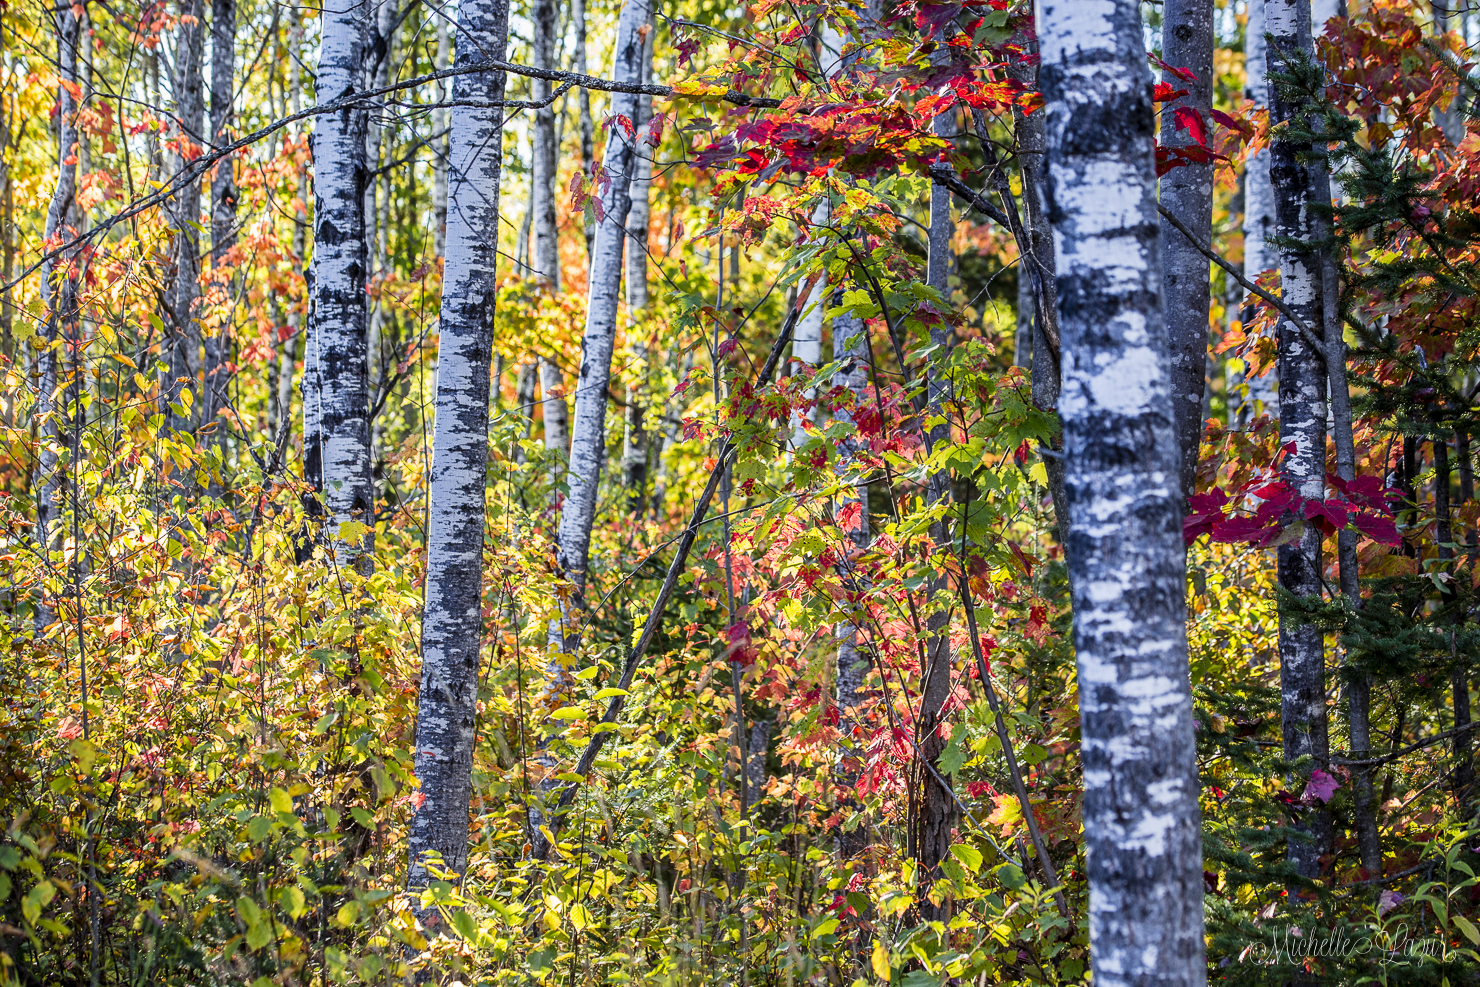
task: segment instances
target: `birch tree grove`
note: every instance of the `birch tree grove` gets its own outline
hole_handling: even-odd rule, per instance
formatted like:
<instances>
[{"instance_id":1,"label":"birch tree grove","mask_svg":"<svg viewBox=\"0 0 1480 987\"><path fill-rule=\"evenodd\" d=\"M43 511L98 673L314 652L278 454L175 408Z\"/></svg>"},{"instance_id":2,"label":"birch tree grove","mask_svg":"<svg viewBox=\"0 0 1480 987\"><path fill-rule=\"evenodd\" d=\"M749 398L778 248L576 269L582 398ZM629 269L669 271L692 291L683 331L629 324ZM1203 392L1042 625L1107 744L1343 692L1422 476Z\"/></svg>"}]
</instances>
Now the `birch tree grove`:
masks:
<instances>
[{"instance_id":1,"label":"birch tree grove","mask_svg":"<svg viewBox=\"0 0 1480 987\"><path fill-rule=\"evenodd\" d=\"M416 730L416 773L423 797L410 824L408 887L424 888L430 878L429 856L439 855L440 867L458 875L465 871L483 620L481 613L490 380L495 324L496 273L503 144L505 73L489 72L457 76L450 124L447 253L441 310L435 427L428 498L427 576L422 623L422 667ZM504 58L508 32L508 0L464 0L459 9L455 66Z\"/></svg>"},{"instance_id":2,"label":"birch tree grove","mask_svg":"<svg viewBox=\"0 0 1480 987\"><path fill-rule=\"evenodd\" d=\"M344 0L324 8L230 0L81 3L0 5L0 826L0 987L660 984L666 987L1146 987L1480 983L1474 656L1480 652L1480 526L1473 439L1480 431L1480 80L1475 11L1378 2L1051 0L722 6L645 0Z\"/></svg>"},{"instance_id":3,"label":"birch tree grove","mask_svg":"<svg viewBox=\"0 0 1480 987\"><path fill-rule=\"evenodd\" d=\"M1080 697L1090 941L1097 984L1199 984L1205 982L1199 789L1188 673L1178 449L1168 346L1160 330L1162 309L1155 203L1151 82L1143 60L1137 6L1127 0L1045 0L1040 12L1041 82L1047 102L1048 159L1055 238L1063 387L1058 406L1063 425L1069 529L1068 552Z\"/></svg>"}]
</instances>

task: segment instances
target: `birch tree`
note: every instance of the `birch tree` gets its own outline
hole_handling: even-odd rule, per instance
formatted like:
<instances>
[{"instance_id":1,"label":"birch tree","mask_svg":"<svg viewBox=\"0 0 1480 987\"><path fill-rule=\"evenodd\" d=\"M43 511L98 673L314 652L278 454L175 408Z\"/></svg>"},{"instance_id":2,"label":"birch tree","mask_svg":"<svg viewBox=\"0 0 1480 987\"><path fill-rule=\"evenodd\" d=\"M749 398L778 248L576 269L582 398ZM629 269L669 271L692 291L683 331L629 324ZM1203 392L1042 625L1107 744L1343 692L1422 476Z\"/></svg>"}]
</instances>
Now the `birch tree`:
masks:
<instances>
[{"instance_id":1,"label":"birch tree","mask_svg":"<svg viewBox=\"0 0 1480 987\"><path fill-rule=\"evenodd\" d=\"M212 0L211 143L218 146L228 139L233 117L236 23L236 0ZM225 265L236 238L237 212L237 194L231 158L226 158L213 169L211 183L211 262L213 273L219 272ZM206 338L205 359L203 419L214 421L224 404L226 380L223 369L229 337L225 331L219 331Z\"/></svg>"},{"instance_id":2,"label":"birch tree","mask_svg":"<svg viewBox=\"0 0 1480 987\"><path fill-rule=\"evenodd\" d=\"M317 114L313 136L314 186L313 317L308 341L310 378L305 381L305 438L309 459L318 458L326 532L365 561L373 540L374 504L371 470L367 369L366 249L363 193L367 179L366 142L367 112L356 107ZM364 41L368 27L370 0L343 0L323 10L316 90L319 106L356 90L363 77ZM348 529L353 536L340 539L340 527L354 521L364 530Z\"/></svg>"},{"instance_id":3,"label":"birch tree","mask_svg":"<svg viewBox=\"0 0 1480 987\"><path fill-rule=\"evenodd\" d=\"M634 120L637 133L641 136L634 166L628 227L629 239L625 254L625 279L628 326L637 330L638 338L630 340L633 357L640 363L643 378L647 377L648 346L641 336L641 321L650 301L648 278L648 238L651 215L650 200L653 160L651 147L652 97L643 95L638 99L638 116ZM645 404L648 394L639 382L626 388L626 423L623 452L623 482L628 492L629 509L635 516L644 512L648 469L650 436ZM644 40L642 60L642 83L651 82L653 52L656 32L650 29Z\"/></svg>"},{"instance_id":4,"label":"birch tree","mask_svg":"<svg viewBox=\"0 0 1480 987\"><path fill-rule=\"evenodd\" d=\"M1172 358L1172 386L1178 442L1181 452L1181 490L1184 498L1192 494L1202 428L1210 300L1210 266L1199 245L1211 242L1213 160L1176 167L1161 178L1161 204L1199 239L1195 244L1168 224L1161 227L1161 258L1163 267L1164 317ZM1187 94L1163 107L1161 118L1161 145L1197 148L1195 139L1177 115L1189 110L1204 122L1211 120L1214 39L1212 0L1166 0L1163 10L1162 57L1167 65L1190 72L1193 78L1167 71L1162 80Z\"/></svg>"},{"instance_id":5,"label":"birch tree","mask_svg":"<svg viewBox=\"0 0 1480 987\"><path fill-rule=\"evenodd\" d=\"M638 96L625 93L613 93L609 116L613 119L601 165L606 187L602 193L603 217L596 227L590 267L588 309L582 343L581 367L577 378L567 481L569 490L558 528L557 566L572 585L574 607L581 608L585 586L591 533L597 506L597 494L605 451L607 395L615 339L626 227L630 205L630 186L636 158L636 134L619 123L622 116L630 123L638 114ZM644 38L651 13L651 0L625 0L618 22L611 79L630 85L641 81ZM560 639L552 630L552 642L563 652L573 651L574 641Z\"/></svg>"},{"instance_id":6,"label":"birch tree","mask_svg":"<svg viewBox=\"0 0 1480 987\"><path fill-rule=\"evenodd\" d=\"M200 182L192 180L183 185L166 210L172 233L173 273L166 297L169 344L169 379L161 394L169 431L188 430L194 418L189 405L182 404L182 391L191 390L191 403L204 397L191 384L198 366L199 331L194 319L200 272L200 247L198 230L201 208ZM205 16L203 0L189 0L181 4L175 57L174 96L178 129L176 137L179 143L172 164L177 173L185 168L194 155L187 149L204 143L204 105L202 85L202 65Z\"/></svg>"},{"instance_id":7,"label":"birch tree","mask_svg":"<svg viewBox=\"0 0 1480 987\"><path fill-rule=\"evenodd\" d=\"M558 251L555 198L557 157L555 111L553 105L534 110L533 147L531 166L531 210L533 217L533 264L536 276L554 291L560 291L561 281ZM557 13L555 0L535 0L532 12L532 60L534 67L548 70L558 68L555 62L555 50ZM536 102L548 99L551 91L551 81L536 78L531 80L533 98Z\"/></svg>"},{"instance_id":8,"label":"birch tree","mask_svg":"<svg viewBox=\"0 0 1480 987\"><path fill-rule=\"evenodd\" d=\"M1281 601L1279 620L1283 743L1287 761L1299 764L1297 780L1326 765L1329 754L1323 630L1307 618L1296 601L1320 597L1322 590L1322 533L1314 523L1299 529L1299 537L1278 546L1278 580L1289 597ZM1309 246L1317 229L1311 207L1315 185L1307 162L1313 146L1281 125L1296 123L1300 131L1309 131L1298 100L1271 78L1269 84L1270 122L1276 133L1270 147L1270 178L1274 196L1283 304L1308 328L1324 325L1320 262ZM1286 316L1278 322L1280 445L1295 449L1281 460L1282 477L1304 500L1325 500L1327 408L1327 377L1319 342ZM1267 67L1271 76L1291 71L1302 57L1313 57L1309 5L1301 0L1266 0ZM1330 843L1331 817L1325 809L1312 809L1294 823L1308 838L1291 842L1288 854L1302 876L1317 877Z\"/></svg>"},{"instance_id":9,"label":"birch tree","mask_svg":"<svg viewBox=\"0 0 1480 987\"><path fill-rule=\"evenodd\" d=\"M502 149L504 73L475 73L455 77L454 99L479 104L454 106L451 116L447 248L441 310L434 442L429 484L426 593L422 625L422 669L416 739L416 774L424 797L411 823L409 888L426 887L428 856L438 853L444 867L461 874L466 863L482 618L481 608L491 362L493 345ZM456 65L504 59L508 29L508 0L463 0L459 14Z\"/></svg>"},{"instance_id":10,"label":"birch tree","mask_svg":"<svg viewBox=\"0 0 1480 987\"><path fill-rule=\"evenodd\" d=\"M1154 115L1138 5L1130 0L1043 0L1039 23L1061 335L1063 388L1058 405L1064 434L1069 531L1068 560L1078 671L1084 779L1083 823L1089 884L1092 964L1097 986L1205 983L1199 793L1185 635L1185 560L1170 365L1162 324L1153 143Z\"/></svg>"}]
</instances>

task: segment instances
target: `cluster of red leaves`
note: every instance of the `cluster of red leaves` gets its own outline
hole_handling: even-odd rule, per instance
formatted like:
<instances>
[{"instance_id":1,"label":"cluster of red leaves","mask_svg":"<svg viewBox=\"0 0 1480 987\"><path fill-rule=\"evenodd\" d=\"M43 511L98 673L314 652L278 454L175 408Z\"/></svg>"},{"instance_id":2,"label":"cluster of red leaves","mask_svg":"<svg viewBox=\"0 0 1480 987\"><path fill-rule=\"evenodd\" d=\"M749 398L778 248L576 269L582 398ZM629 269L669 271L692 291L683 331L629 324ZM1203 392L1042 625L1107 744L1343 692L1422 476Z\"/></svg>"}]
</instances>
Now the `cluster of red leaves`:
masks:
<instances>
[{"instance_id":1,"label":"cluster of red leaves","mask_svg":"<svg viewBox=\"0 0 1480 987\"><path fill-rule=\"evenodd\" d=\"M1299 520L1317 525L1327 536L1348 525L1380 544L1399 545L1400 539L1389 505L1403 496L1399 491L1384 487L1378 476L1362 475L1349 484L1334 474L1327 474L1327 485L1337 494L1322 500L1302 497L1288 482L1263 474L1252 477L1233 489L1232 494L1217 486L1191 497L1183 533L1188 544L1206 533L1215 542L1243 542L1255 547L1268 547L1279 542L1292 523Z\"/></svg>"},{"instance_id":2,"label":"cluster of red leaves","mask_svg":"<svg viewBox=\"0 0 1480 987\"><path fill-rule=\"evenodd\" d=\"M1195 163L1206 164L1215 160L1229 160L1229 152L1233 147L1254 137L1255 127L1250 120L1233 116L1216 109L1210 111L1211 123L1198 109L1187 106L1170 107L1178 130L1186 131L1191 143L1165 144L1158 140L1155 154L1158 177L1176 168ZM1159 103L1175 103L1190 92L1179 88L1163 80L1155 85L1153 100ZM1187 69L1171 66L1152 55L1152 61L1167 73L1185 81L1194 82L1196 77ZM1215 134L1213 124L1224 129L1220 141ZM1222 146L1223 152L1214 148L1215 139Z\"/></svg>"}]
</instances>

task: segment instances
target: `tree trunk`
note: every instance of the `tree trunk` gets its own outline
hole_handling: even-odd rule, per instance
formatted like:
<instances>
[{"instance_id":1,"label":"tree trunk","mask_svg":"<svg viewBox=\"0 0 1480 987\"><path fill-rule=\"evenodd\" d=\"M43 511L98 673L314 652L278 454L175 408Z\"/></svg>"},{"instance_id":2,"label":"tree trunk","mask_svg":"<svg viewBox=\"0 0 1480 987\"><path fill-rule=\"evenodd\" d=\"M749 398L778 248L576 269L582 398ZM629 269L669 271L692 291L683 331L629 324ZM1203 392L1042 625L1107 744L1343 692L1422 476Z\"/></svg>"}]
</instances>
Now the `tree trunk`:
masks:
<instances>
[{"instance_id":1,"label":"tree trunk","mask_svg":"<svg viewBox=\"0 0 1480 987\"><path fill-rule=\"evenodd\" d=\"M636 157L635 139L617 125L608 130L608 139L601 166L609 183L601 198L605 207L603 221L597 224L590 268L588 310L582 344L581 366L577 381L567 482L569 491L558 528L557 564L561 573L571 581L573 609L582 610L591 534L596 512L598 487L605 453L607 396L616 329L626 226L630 207L630 185ZM645 31L651 14L651 0L625 0L619 20L611 78L624 84L641 81ZM638 96L614 92L609 114L634 119L638 111ZM560 649L572 654L577 642L565 641Z\"/></svg>"},{"instance_id":2,"label":"tree trunk","mask_svg":"<svg viewBox=\"0 0 1480 987\"><path fill-rule=\"evenodd\" d=\"M212 0L211 143L218 146L228 141L233 118L234 80L234 49L236 37L236 0ZM237 192L234 180L232 160L229 156L217 164L212 176L211 201L212 246L211 257L212 272L218 282L223 281L220 273L235 242L237 218ZM225 403L227 378L225 362L230 341L229 328L224 328L206 339L203 419L214 422Z\"/></svg>"},{"instance_id":3,"label":"tree trunk","mask_svg":"<svg viewBox=\"0 0 1480 987\"><path fill-rule=\"evenodd\" d=\"M1269 239L1275 231L1275 204L1269 169L1270 153L1267 147L1250 156L1246 162L1244 178L1244 210L1242 226L1244 237L1244 276L1253 283L1265 272L1279 266ZM1249 0L1245 45L1246 77L1245 97L1254 101L1256 107L1267 107L1268 88L1265 53L1265 0ZM1236 416L1239 425L1261 413L1278 414L1278 370L1273 370L1261 377L1254 376L1246 370L1242 378L1246 389L1246 401ZM1241 310L1240 317L1245 326L1254 319L1256 304L1252 295Z\"/></svg>"},{"instance_id":4,"label":"tree trunk","mask_svg":"<svg viewBox=\"0 0 1480 987\"><path fill-rule=\"evenodd\" d=\"M433 258L444 257L447 219L448 177L448 162L450 131L450 109L437 109L433 114L432 164L433 176L432 204L433 216ZM451 61L452 33L449 28L447 12L438 9L433 15L436 19L436 40L435 70L442 71L449 67ZM445 97L447 82L438 83L439 101Z\"/></svg>"},{"instance_id":5,"label":"tree trunk","mask_svg":"<svg viewBox=\"0 0 1480 987\"><path fill-rule=\"evenodd\" d=\"M949 611L942 608L930 610L926 618L925 665L916 732L920 763L920 796L914 856L924 867L920 879L927 885L939 878L939 865L949 851L950 839L957 817L952 791L937 764L947 742L940 734L942 726L941 713L951 690L954 670L949 639ZM951 295L949 279L954 259L951 244L955 230L950 208L951 191L941 184L931 183L926 282L949 302ZM951 344L950 326L942 319L930 324L930 336L934 352L926 371L929 418L942 417L951 386L940 370ZM934 505L949 497L949 474L942 470L928 476L926 491L927 503ZM925 434L927 454L933 453L940 443L950 441L950 425L940 421ZM955 131L954 112L936 116L932 124L936 136L953 137ZM946 524L936 521L929 534L937 549L949 548ZM920 905L923 919L942 920L948 917L947 906L939 908L926 901ZM942 579L932 578L927 585L931 598L947 586Z\"/></svg>"},{"instance_id":6,"label":"tree trunk","mask_svg":"<svg viewBox=\"0 0 1480 987\"><path fill-rule=\"evenodd\" d=\"M69 327L76 322L78 285L76 251L69 251L55 261L44 262L39 273L47 304L42 346L37 353L37 392L33 415L38 450L31 481L36 513L36 545L43 559L49 558L57 536L62 477L58 469L58 450L65 442L67 409L56 410L55 400L60 368L57 350L49 344L75 335ZM47 244L75 235L77 179L75 149L79 142L76 93L81 27L72 7L61 6L50 14L57 45L57 178L47 210L45 231ZM42 589L34 622L38 634L53 622L54 610Z\"/></svg>"},{"instance_id":7,"label":"tree trunk","mask_svg":"<svg viewBox=\"0 0 1480 987\"><path fill-rule=\"evenodd\" d=\"M583 171L589 176L593 174L594 156L593 122L589 91L582 86L578 91L580 151ZM587 74L587 10L585 0L571 0L575 34L574 71L580 74ZM593 260L594 244L596 232L594 226L583 224L588 260ZM631 100L624 96L621 101L625 104ZM613 107L617 101L614 96Z\"/></svg>"},{"instance_id":8,"label":"tree trunk","mask_svg":"<svg viewBox=\"0 0 1480 987\"><path fill-rule=\"evenodd\" d=\"M1278 333L1281 444L1296 446L1282 464L1282 478L1306 500L1324 500L1327 408L1327 379L1321 356L1288 317L1280 322ZM1285 757L1290 762L1307 759L1291 781L1292 790L1301 791L1312 770L1329 766L1323 632L1288 601L1281 604L1279 619L1282 701L1282 728ZM1305 161L1312 144L1283 137L1271 142L1270 175L1275 199L1276 233L1287 242L1311 243L1316 230L1310 205L1314 197L1313 176ZM1265 0L1268 71L1290 71L1301 54L1313 58L1308 5L1300 0ZM1280 247L1281 289L1284 303L1309 327L1324 326L1319 260L1308 247ZM1283 589L1296 599L1321 597L1322 535L1317 525L1308 524L1298 539L1278 547L1278 578ZM1311 839L1291 842L1288 855L1302 876L1313 879L1322 872L1321 858L1330 851L1331 815L1324 809L1310 809L1294 824ZM1283 98L1277 85L1269 84L1271 126L1289 123L1302 111L1299 106Z\"/></svg>"},{"instance_id":9,"label":"tree trunk","mask_svg":"<svg viewBox=\"0 0 1480 987\"><path fill-rule=\"evenodd\" d=\"M867 549L871 540L867 484L853 482L857 452L866 445L855 434L839 441L836 471L845 484L837 500L837 517L846 538L845 555L838 568L844 584L848 608L856 614L855 619L838 622L833 631L837 645L835 698L841 736L836 782L850 808L856 811L857 799L852 795L863 766L866 728L864 716L868 695L865 685L871 661L859 647L860 626L866 622L866 587L860 584L852 559ZM833 420L852 423L853 411L868 400L869 364L866 323L855 315L847 314L833 319L833 360L843 365L832 383L846 387L852 394L852 407L834 410ZM839 828L836 838L838 852L845 861L866 849L870 843L868 827L861 825L848 833ZM841 304L841 297L835 297L834 304ZM856 517L848 518L857 509Z\"/></svg>"},{"instance_id":10,"label":"tree trunk","mask_svg":"<svg viewBox=\"0 0 1480 987\"><path fill-rule=\"evenodd\" d=\"M1202 429L1210 300L1210 263L1198 246L1167 224L1162 226L1160 247L1163 267L1163 310L1172 358L1172 389L1181 462L1181 488L1184 499L1192 494ZM1170 66L1191 70L1194 82L1167 71L1162 80L1189 93L1162 109L1161 142L1164 147L1197 147L1190 131L1178 126L1176 110L1189 108L1211 127L1212 85L1214 37L1212 0L1166 0L1163 13L1163 60ZM1161 179L1161 204L1205 244L1211 242L1213 161L1174 168Z\"/></svg>"},{"instance_id":11,"label":"tree trunk","mask_svg":"<svg viewBox=\"0 0 1480 987\"><path fill-rule=\"evenodd\" d=\"M1153 150L1154 111L1138 6L1133 0L1046 0L1040 20L1041 77L1046 103L1051 204L1056 240L1063 389L1058 405L1063 427L1069 526L1068 560L1079 683L1084 789L1083 824L1090 895L1090 939L1096 987L1161 984L1194 987L1205 983L1199 791L1185 633L1185 558L1169 353L1163 333Z\"/></svg>"},{"instance_id":12,"label":"tree trunk","mask_svg":"<svg viewBox=\"0 0 1480 987\"><path fill-rule=\"evenodd\" d=\"M346 558L366 567L373 542L374 502L371 478L367 364L366 250L363 194L367 178L365 155L366 110L356 108L316 115L313 139L314 189L313 318L308 342L314 377L306 383L306 400L313 402L317 426L315 444L322 473L320 492L325 513L326 543L347 550ZM356 90L363 76L363 43L368 29L369 0L356 0L344 7L324 10L316 92L319 105ZM340 527L353 521L365 526L352 537L340 536Z\"/></svg>"},{"instance_id":13,"label":"tree trunk","mask_svg":"<svg viewBox=\"0 0 1480 987\"><path fill-rule=\"evenodd\" d=\"M193 320L200 273L200 250L198 228L201 210L201 191L198 179L185 184L167 206L166 213L172 233L172 274L166 296L169 349L169 380L162 392L168 431L176 432L189 430L195 421L194 402L204 403L204 396L194 382L198 365L199 325ZM177 138L182 146L171 164L177 174L194 157L183 149L187 146L201 147L205 143L202 68L205 13L203 0L182 0L177 38L173 95L178 125ZM183 405L182 392L189 390L191 406Z\"/></svg>"},{"instance_id":14,"label":"tree trunk","mask_svg":"<svg viewBox=\"0 0 1480 987\"><path fill-rule=\"evenodd\" d=\"M1025 259L1029 266L1020 266L1020 277L1028 277L1034 284L1033 316L1031 330L1031 393L1034 406L1047 410L1056 408L1060 390L1060 356L1053 341L1059 338L1054 235L1048 216L1048 187L1045 122L1043 113L1025 114L1015 106L1014 116L1023 184L1023 226L1028 248ZM1053 441L1043 458L1054 511L1056 534L1061 545L1067 546L1067 508L1064 492L1065 463L1061 455L1062 440L1060 436ZM1024 80L1037 87L1037 79Z\"/></svg>"},{"instance_id":15,"label":"tree trunk","mask_svg":"<svg viewBox=\"0 0 1480 987\"><path fill-rule=\"evenodd\" d=\"M558 479L562 472L565 459L569 455L568 407L566 403L563 376L558 366L549 359L541 357L538 361L538 371L544 427L544 443L546 451L550 454L552 475Z\"/></svg>"},{"instance_id":16,"label":"tree trunk","mask_svg":"<svg viewBox=\"0 0 1480 987\"><path fill-rule=\"evenodd\" d=\"M623 455L623 481L628 493L629 511L637 518L645 509L650 440L645 405L649 390L643 385L648 376L648 350L640 323L649 304L648 265L648 237L650 221L650 192L654 150L642 138L648 137L652 115L652 98L640 95L638 102L638 117L633 119L639 138L631 196L632 203L627 224L629 233L625 255L628 326L636 332L629 336L629 344L639 375L639 384L626 387L626 407ZM653 53L656 31L650 30L645 39L642 60L642 82L651 82Z\"/></svg>"},{"instance_id":17,"label":"tree trunk","mask_svg":"<svg viewBox=\"0 0 1480 987\"><path fill-rule=\"evenodd\" d=\"M557 174L557 154L554 106L548 106L534 111L533 148L531 167L531 208L533 215L533 265L537 276L558 293L561 286L557 234L557 221L555 201ZM555 44L557 32L556 0L535 0L532 15L532 60L535 68L555 69ZM532 95L536 101L547 99L552 91L549 80L531 79Z\"/></svg>"},{"instance_id":18,"label":"tree trunk","mask_svg":"<svg viewBox=\"0 0 1480 987\"><path fill-rule=\"evenodd\" d=\"M494 316L504 113L501 108L461 106L452 111L449 168L448 260L443 279L433 458L429 481L426 597L422 625L423 660L416 741L416 771L423 797L411 824L409 888L424 888L430 879L425 866L429 854L440 854L443 867L461 874L466 865L482 624L482 555L485 533L485 492ZM483 58L504 59L508 29L508 0L464 0L459 11L458 65L472 64ZM453 89L457 100L498 102L504 98L506 76L501 72L457 76Z\"/></svg>"}]
</instances>

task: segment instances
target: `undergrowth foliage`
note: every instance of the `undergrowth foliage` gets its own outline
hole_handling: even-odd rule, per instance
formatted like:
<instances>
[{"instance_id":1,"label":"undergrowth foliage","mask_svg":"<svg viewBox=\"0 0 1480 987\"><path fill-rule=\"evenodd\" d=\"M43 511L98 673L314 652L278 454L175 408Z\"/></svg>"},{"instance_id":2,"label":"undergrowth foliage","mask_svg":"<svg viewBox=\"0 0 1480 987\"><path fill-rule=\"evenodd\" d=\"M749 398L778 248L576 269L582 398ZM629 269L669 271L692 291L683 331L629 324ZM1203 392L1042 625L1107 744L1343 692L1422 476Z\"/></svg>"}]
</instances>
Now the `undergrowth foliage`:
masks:
<instances>
[{"instance_id":1,"label":"undergrowth foliage","mask_svg":"<svg viewBox=\"0 0 1480 987\"><path fill-rule=\"evenodd\" d=\"M923 208L942 162L1004 212L1022 200L1020 127L1039 110L1030 10L995 0L917 1L872 22L853 6L759 4L733 14L682 6L658 21L660 75L675 89L643 136L656 158L647 246L654 302L625 322L614 362L605 472L583 610L554 563L566 454L544 442L559 394L530 385L538 359L577 377L585 305L582 227L599 219L574 93L560 177L562 290L534 275L515 209L529 172L510 151L487 476L480 664L468 867L407 893L407 826L423 795L413 772L439 298L429 84L385 105L373 188L374 565L336 556L304 457L302 380L309 354L309 139L297 124L231 156L241 226L232 248L206 262L194 319L224 345L220 407L202 413L208 371L175 378L165 295L180 234L155 212L100 225L204 149L172 119L157 81L170 39L192 15L158 3L127 14L90 3L88 89L59 75L49 10L7 8L1 28L6 229L5 281L69 239L41 237L58 162L49 120L63 90L82 100L74 233L100 231L6 293L0 356L0 980L8 984L387 984L413 978L451 983L1076 984L1090 978L1077 701L1068 583L1049 479L1059 427L1017 342L1023 259L1010 232L961 209L949 293L925 283ZM1210 979L1220 983L1461 984L1480 976L1469 700L1480 551L1468 438L1475 432L1480 95L1460 36L1432 36L1407 7L1382 0L1328 25L1315 59L1281 82L1303 98L1343 196L1332 212L1355 397L1358 477L1305 500L1280 481L1278 423L1243 404L1241 376L1273 365L1273 307L1236 320L1241 289L1217 286L1209 341L1232 376L1215 384L1188 519L1188 641L1202 780ZM236 132L245 133L308 101L313 11L242 3ZM1277 615L1282 605L1327 631L1335 757L1313 769L1281 760ZM1229 7L1212 120L1178 115L1196 141L1159 161L1218 160L1215 226L1237 213L1234 172L1269 141L1268 121L1238 98L1243 24ZM1359 866L1344 680L1372 676L1373 776L1385 873ZM652 646L629 687L618 683L692 509L728 440L738 451ZM864 328L858 348L757 381L777 334L811 307ZM1309 527L1327 538L1328 595L1282 599L1271 552ZM435 18L412 5L386 48L405 78L436 69ZM949 853L933 869L917 859L922 792L933 776L951 793ZM1304 817L1329 810L1339 835L1319 880L1301 879L1286 858ZM1362 606L1342 602L1332 550L1342 529L1359 535ZM950 687L940 711L923 710L930 639L948 640ZM868 661L857 692L839 695L843 637ZM551 660L548 627L579 620L580 651ZM631 489L618 465L643 427L645 478ZM826 24L846 71L821 77L828 50L798 22ZM725 102L727 90L770 95L774 109ZM584 776L577 759L600 734L606 742ZM960 135L936 134L936 115L955 114Z\"/></svg>"}]
</instances>

